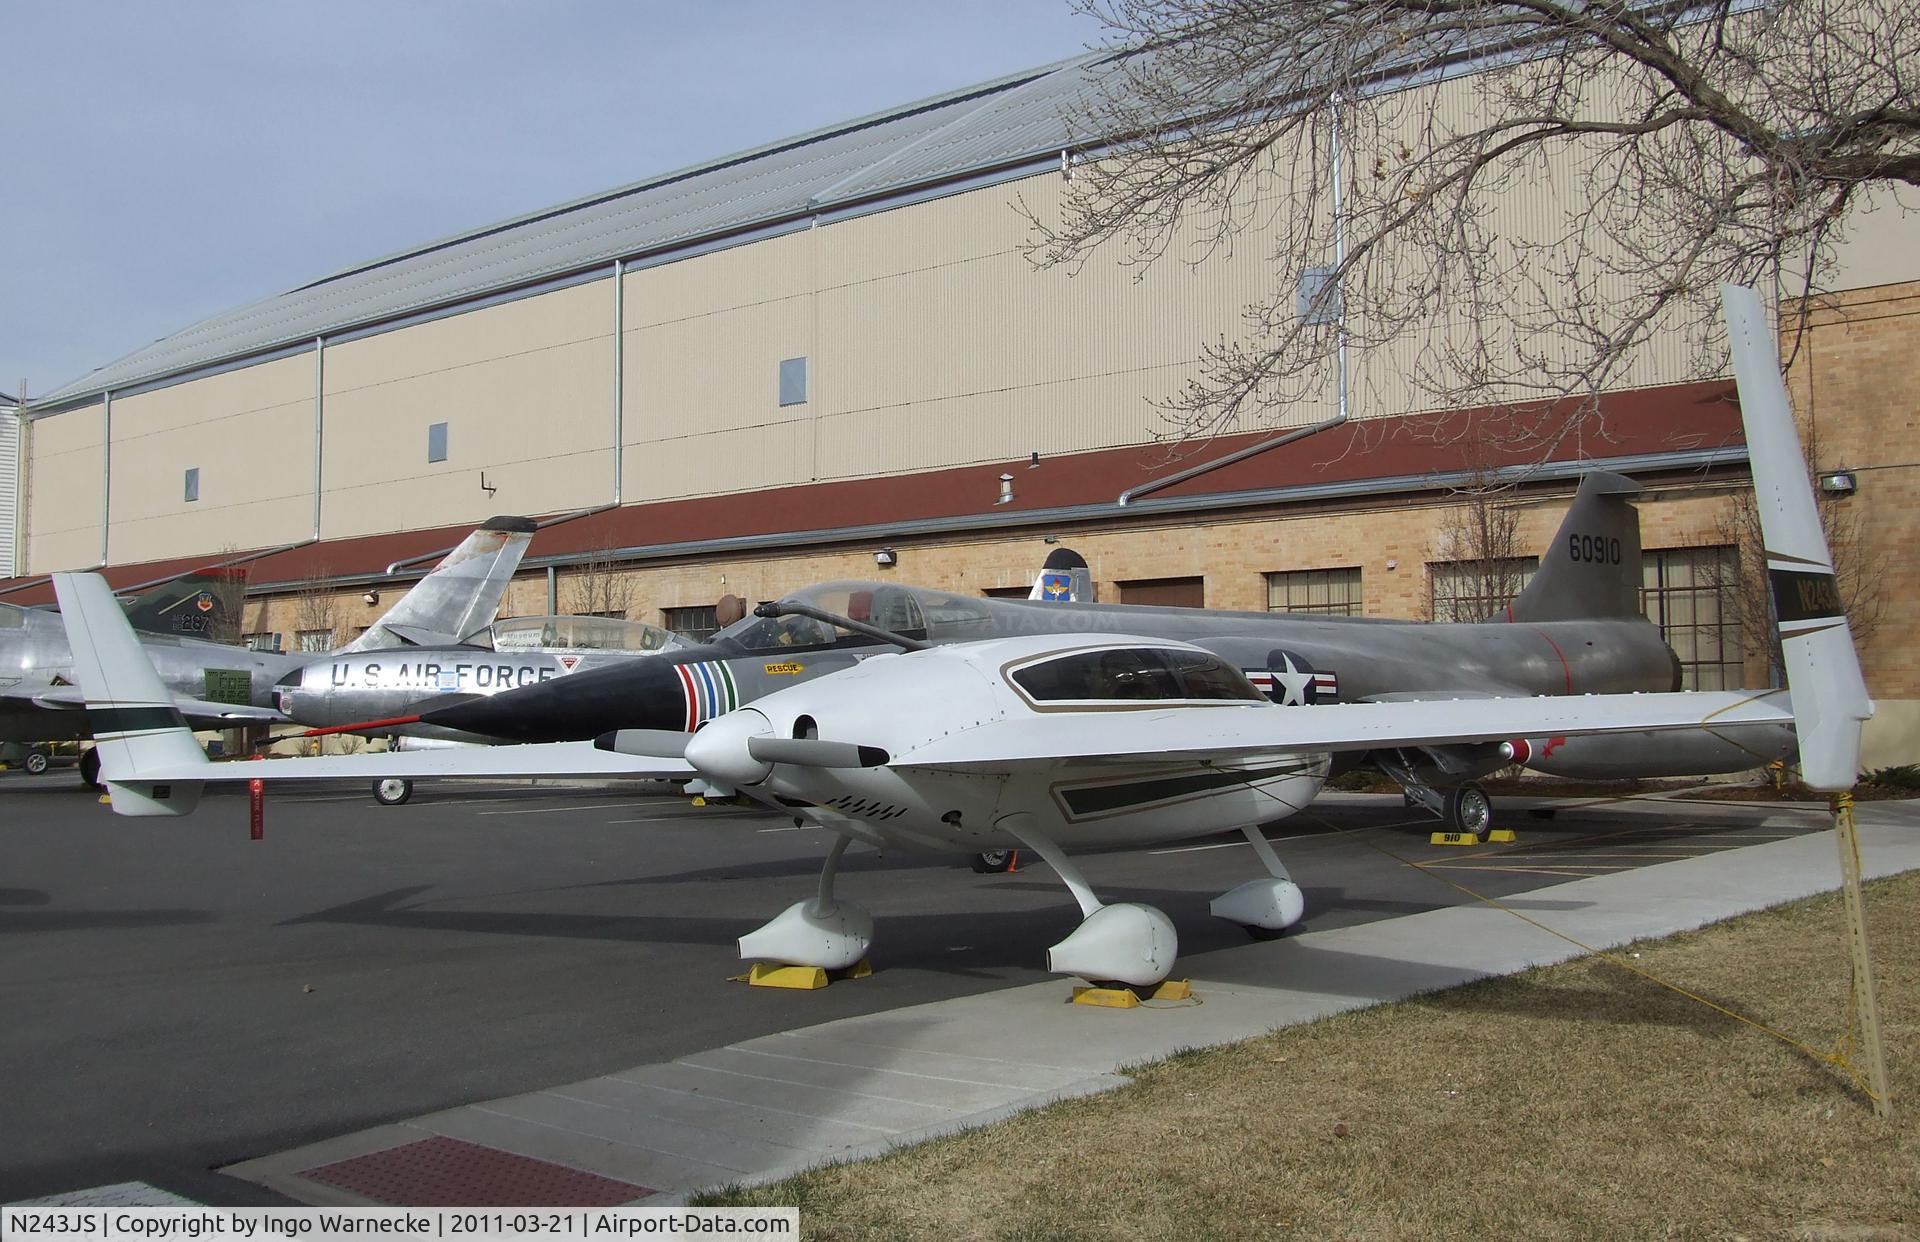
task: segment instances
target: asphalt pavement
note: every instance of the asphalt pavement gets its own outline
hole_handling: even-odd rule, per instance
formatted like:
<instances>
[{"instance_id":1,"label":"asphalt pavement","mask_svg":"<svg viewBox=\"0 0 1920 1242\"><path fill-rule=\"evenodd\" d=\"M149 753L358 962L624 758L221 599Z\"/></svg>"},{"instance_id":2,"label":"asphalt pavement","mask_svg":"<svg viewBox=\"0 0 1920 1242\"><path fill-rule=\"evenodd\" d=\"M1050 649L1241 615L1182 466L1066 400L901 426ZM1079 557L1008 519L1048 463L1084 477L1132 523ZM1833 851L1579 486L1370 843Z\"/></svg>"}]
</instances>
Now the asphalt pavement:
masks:
<instances>
[{"instance_id":1,"label":"asphalt pavement","mask_svg":"<svg viewBox=\"0 0 1920 1242\"><path fill-rule=\"evenodd\" d=\"M757 809L692 807L678 795L634 787L441 787L400 808L378 808L361 791L318 788L273 798L262 842L248 840L245 796L217 796L201 815L179 820L123 820L61 774L0 776L0 991L10 1012L0 1031L0 1089L8 1103L0 1140L0 1201L136 1180L204 1202L282 1202L276 1192L215 1170L465 1107L680 1061L805 1028L1020 988L1065 989L1041 968L1044 950L1077 923L1077 908L1043 865L985 877L949 860L853 850L839 890L875 913L874 977L805 994L728 983L740 969L733 940L811 889L828 837ZM1815 810L1597 802L1536 820L1515 803L1503 815L1522 835L1515 845L1464 851L1427 844L1427 823L1389 797L1338 794L1268 831L1307 893L1306 933L1324 933L1478 902L1467 890L1501 896L1799 837L1826 826ZM1245 843L1220 838L1082 860L1103 898L1154 903L1174 918L1187 962L1246 946L1245 934L1206 915L1207 900L1257 872Z\"/></svg>"}]
</instances>

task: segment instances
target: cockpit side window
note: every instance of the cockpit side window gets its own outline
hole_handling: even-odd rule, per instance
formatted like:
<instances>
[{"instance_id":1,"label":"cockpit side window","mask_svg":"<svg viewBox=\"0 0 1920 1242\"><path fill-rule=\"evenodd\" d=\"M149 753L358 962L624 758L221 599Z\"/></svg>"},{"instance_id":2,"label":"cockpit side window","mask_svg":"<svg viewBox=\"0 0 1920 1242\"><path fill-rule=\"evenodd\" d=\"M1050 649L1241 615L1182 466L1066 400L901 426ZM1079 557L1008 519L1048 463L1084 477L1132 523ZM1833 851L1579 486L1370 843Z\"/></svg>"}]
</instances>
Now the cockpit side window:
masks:
<instances>
[{"instance_id":1,"label":"cockpit side window","mask_svg":"<svg viewBox=\"0 0 1920 1242\"><path fill-rule=\"evenodd\" d=\"M1076 653L1023 668L1012 674L1015 684L1036 701L1149 701L1181 698L1180 687L1162 652L1155 649L1120 649Z\"/></svg>"},{"instance_id":2,"label":"cockpit side window","mask_svg":"<svg viewBox=\"0 0 1920 1242\"><path fill-rule=\"evenodd\" d=\"M834 641L835 629L821 622L800 616L787 616L775 618L756 618L732 632L716 635L716 639L730 638L749 651L772 651L803 647L828 646Z\"/></svg>"},{"instance_id":3,"label":"cockpit side window","mask_svg":"<svg viewBox=\"0 0 1920 1242\"><path fill-rule=\"evenodd\" d=\"M1235 670L1209 653L1147 648L1114 648L1102 650L1076 652L1014 670L1010 676L1016 687L1036 702L1264 701L1261 695Z\"/></svg>"},{"instance_id":4,"label":"cockpit side window","mask_svg":"<svg viewBox=\"0 0 1920 1242\"><path fill-rule=\"evenodd\" d=\"M874 582L838 582L818 585L786 598L906 637L921 638L926 634L926 623L913 591L890 584ZM745 618L715 635L714 643L736 643L747 651L768 652L834 646L875 646L878 640L803 616L790 615L776 618Z\"/></svg>"},{"instance_id":5,"label":"cockpit side window","mask_svg":"<svg viewBox=\"0 0 1920 1242\"><path fill-rule=\"evenodd\" d=\"M992 619L987 609L977 601L967 597L922 591L918 596L931 639L941 642L988 637L993 631Z\"/></svg>"},{"instance_id":6,"label":"cockpit side window","mask_svg":"<svg viewBox=\"0 0 1920 1242\"><path fill-rule=\"evenodd\" d=\"M1167 653L1183 687L1184 697L1189 699L1243 701L1263 700L1264 696L1250 684L1243 673L1207 652L1174 650Z\"/></svg>"}]
</instances>

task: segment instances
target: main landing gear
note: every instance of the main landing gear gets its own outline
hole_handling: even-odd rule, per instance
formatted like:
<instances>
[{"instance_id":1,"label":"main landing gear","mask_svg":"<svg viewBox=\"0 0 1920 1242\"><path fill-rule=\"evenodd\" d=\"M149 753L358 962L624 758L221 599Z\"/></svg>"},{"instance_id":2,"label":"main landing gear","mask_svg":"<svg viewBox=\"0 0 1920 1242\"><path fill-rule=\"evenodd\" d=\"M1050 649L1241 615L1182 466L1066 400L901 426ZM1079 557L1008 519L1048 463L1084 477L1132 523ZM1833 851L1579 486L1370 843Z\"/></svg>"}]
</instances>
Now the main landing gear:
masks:
<instances>
[{"instance_id":1,"label":"main landing gear","mask_svg":"<svg viewBox=\"0 0 1920 1242\"><path fill-rule=\"evenodd\" d=\"M1150 989L1166 980L1177 958L1178 938L1172 922L1161 910L1139 903L1103 903L1065 852L1023 813L1002 818L996 826L1045 861L1071 892L1084 918L1071 933L1047 951L1048 970L1086 979L1100 988ZM873 919L866 909L834 896L835 878L851 837L841 835L823 865L816 897L793 905L738 941L741 958L830 971L856 971L873 943ZM1241 925L1257 938L1275 937L1303 917L1304 896L1257 827L1242 830L1270 875L1244 883L1212 901L1214 915Z\"/></svg>"},{"instance_id":2,"label":"main landing gear","mask_svg":"<svg viewBox=\"0 0 1920 1242\"><path fill-rule=\"evenodd\" d=\"M1448 789L1443 798L1442 817L1449 831L1479 835L1483 835L1489 830L1492 818L1491 799L1480 785L1470 782Z\"/></svg>"},{"instance_id":3,"label":"main landing gear","mask_svg":"<svg viewBox=\"0 0 1920 1242\"><path fill-rule=\"evenodd\" d=\"M985 850L969 857L970 865L975 872L983 874L1004 873L1012 868L1017 853L1014 849Z\"/></svg>"},{"instance_id":4,"label":"main landing gear","mask_svg":"<svg viewBox=\"0 0 1920 1242\"><path fill-rule=\"evenodd\" d=\"M1304 896L1262 832L1255 826L1245 826L1242 832L1269 873L1270 879L1247 881L1215 899L1208 906L1213 916L1241 924L1254 939L1265 940L1278 938L1304 914Z\"/></svg>"},{"instance_id":5,"label":"main landing gear","mask_svg":"<svg viewBox=\"0 0 1920 1242\"><path fill-rule=\"evenodd\" d=\"M1401 784L1407 805L1422 807L1440 819L1448 832L1484 835L1490 828L1492 817L1492 799L1478 783L1468 780L1437 789L1408 763L1377 757L1376 762L1387 775Z\"/></svg>"},{"instance_id":6,"label":"main landing gear","mask_svg":"<svg viewBox=\"0 0 1920 1242\"><path fill-rule=\"evenodd\" d=\"M414 784L411 779L399 778L385 778L372 783L372 795L379 804L386 806L396 806L404 804L410 800L414 791Z\"/></svg>"}]
</instances>

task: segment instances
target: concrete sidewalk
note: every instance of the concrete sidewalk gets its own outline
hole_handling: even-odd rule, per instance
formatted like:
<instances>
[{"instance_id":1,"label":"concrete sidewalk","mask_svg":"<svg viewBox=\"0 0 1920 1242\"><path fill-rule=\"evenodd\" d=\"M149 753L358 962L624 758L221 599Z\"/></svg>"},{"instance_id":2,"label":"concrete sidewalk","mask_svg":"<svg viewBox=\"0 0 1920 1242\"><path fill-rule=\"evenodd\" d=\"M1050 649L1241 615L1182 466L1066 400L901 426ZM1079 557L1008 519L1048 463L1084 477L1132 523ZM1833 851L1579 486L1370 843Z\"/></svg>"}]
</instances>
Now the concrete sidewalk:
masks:
<instances>
[{"instance_id":1,"label":"concrete sidewalk","mask_svg":"<svg viewBox=\"0 0 1920 1242\"><path fill-rule=\"evenodd\" d=\"M440 1112L232 1166L224 1171L311 1204L554 1203L678 1202L703 1187L771 1179L823 1161L856 1158L1125 1083L1124 1068L1187 1048L1239 1041L1282 1026L1581 955L1577 945L1488 905L1456 907L1183 958L1178 973L1192 978L1200 1004L1118 1011L1070 1005L1068 982L1054 981L823 1024L547 1090ZM1833 889L1840 883L1836 842L1829 831L1547 887L1505 901L1506 905L1596 949L1669 934ZM1865 803L1858 810L1865 870L1873 878L1920 867L1920 803Z\"/></svg>"}]
</instances>

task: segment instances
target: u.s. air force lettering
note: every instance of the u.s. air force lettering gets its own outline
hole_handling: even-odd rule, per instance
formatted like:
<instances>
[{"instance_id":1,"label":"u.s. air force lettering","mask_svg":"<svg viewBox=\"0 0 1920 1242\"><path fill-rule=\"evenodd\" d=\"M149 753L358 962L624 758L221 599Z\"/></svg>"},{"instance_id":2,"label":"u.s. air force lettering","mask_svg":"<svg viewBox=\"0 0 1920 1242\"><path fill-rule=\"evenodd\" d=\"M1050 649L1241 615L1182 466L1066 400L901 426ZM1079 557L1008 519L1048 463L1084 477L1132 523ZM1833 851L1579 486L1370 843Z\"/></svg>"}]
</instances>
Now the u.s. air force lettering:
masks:
<instances>
[{"instance_id":1,"label":"u.s. air force lettering","mask_svg":"<svg viewBox=\"0 0 1920 1242\"><path fill-rule=\"evenodd\" d=\"M538 661L518 660L433 661L343 660L331 662L328 685L334 690L407 690L422 693L490 693L549 680L565 671L548 657Z\"/></svg>"}]
</instances>

